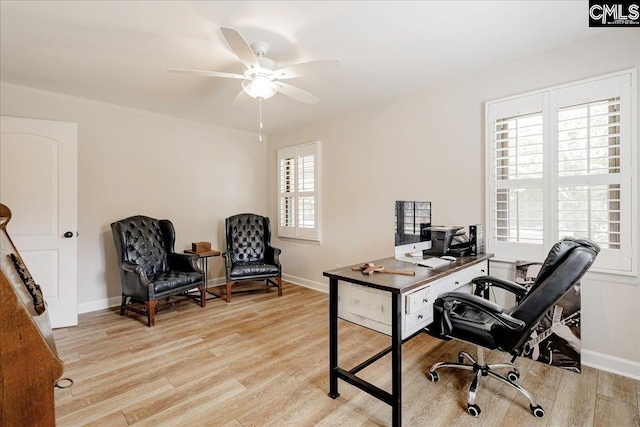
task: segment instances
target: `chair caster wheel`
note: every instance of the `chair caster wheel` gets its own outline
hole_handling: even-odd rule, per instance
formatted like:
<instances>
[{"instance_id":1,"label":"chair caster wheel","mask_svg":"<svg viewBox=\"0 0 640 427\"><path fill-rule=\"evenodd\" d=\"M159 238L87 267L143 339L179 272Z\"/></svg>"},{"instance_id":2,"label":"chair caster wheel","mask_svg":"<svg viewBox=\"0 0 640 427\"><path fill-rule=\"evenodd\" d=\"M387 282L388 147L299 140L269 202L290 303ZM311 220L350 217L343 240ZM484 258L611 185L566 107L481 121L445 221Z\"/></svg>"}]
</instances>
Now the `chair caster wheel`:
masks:
<instances>
[{"instance_id":1,"label":"chair caster wheel","mask_svg":"<svg viewBox=\"0 0 640 427\"><path fill-rule=\"evenodd\" d=\"M514 370L508 372L507 377L510 381L515 382L520 378L520 375L518 371Z\"/></svg>"},{"instance_id":2,"label":"chair caster wheel","mask_svg":"<svg viewBox=\"0 0 640 427\"><path fill-rule=\"evenodd\" d=\"M530 405L530 409L533 415L538 418L541 418L545 416L545 412L541 406L535 406Z\"/></svg>"},{"instance_id":3,"label":"chair caster wheel","mask_svg":"<svg viewBox=\"0 0 640 427\"><path fill-rule=\"evenodd\" d=\"M429 372L429 374L428 379L432 382L438 382L439 380L439 375L435 372Z\"/></svg>"},{"instance_id":4,"label":"chair caster wheel","mask_svg":"<svg viewBox=\"0 0 640 427\"><path fill-rule=\"evenodd\" d=\"M478 417L481 412L481 411L478 405L474 404L473 405L467 404L467 413L473 417Z\"/></svg>"}]
</instances>

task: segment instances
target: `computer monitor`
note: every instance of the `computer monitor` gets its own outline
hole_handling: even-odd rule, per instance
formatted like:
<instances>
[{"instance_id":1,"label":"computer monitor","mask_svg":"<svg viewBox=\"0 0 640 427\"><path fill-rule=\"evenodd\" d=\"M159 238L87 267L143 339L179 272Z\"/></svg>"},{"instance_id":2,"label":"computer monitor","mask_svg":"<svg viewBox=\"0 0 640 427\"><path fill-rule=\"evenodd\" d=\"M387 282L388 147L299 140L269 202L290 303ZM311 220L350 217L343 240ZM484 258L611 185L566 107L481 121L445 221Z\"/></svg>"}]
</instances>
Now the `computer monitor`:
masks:
<instances>
[{"instance_id":1,"label":"computer monitor","mask_svg":"<svg viewBox=\"0 0 640 427\"><path fill-rule=\"evenodd\" d=\"M431 249L431 233L429 229L431 226L431 202L409 201L395 201L395 258L403 261L414 262L422 261L423 251Z\"/></svg>"}]
</instances>

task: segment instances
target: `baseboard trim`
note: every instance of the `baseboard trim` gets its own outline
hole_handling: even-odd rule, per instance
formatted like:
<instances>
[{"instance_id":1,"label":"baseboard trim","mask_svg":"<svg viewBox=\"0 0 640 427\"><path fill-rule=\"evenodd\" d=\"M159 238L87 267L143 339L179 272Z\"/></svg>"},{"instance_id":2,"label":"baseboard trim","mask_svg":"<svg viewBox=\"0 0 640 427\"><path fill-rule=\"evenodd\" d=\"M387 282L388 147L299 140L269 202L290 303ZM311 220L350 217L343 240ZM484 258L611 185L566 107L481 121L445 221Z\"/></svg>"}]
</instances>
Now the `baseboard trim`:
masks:
<instances>
[{"instance_id":1,"label":"baseboard trim","mask_svg":"<svg viewBox=\"0 0 640 427\"><path fill-rule=\"evenodd\" d=\"M100 310L119 306L121 303L121 297L112 297L110 298L102 299L78 304L78 314L81 314Z\"/></svg>"},{"instance_id":2,"label":"baseboard trim","mask_svg":"<svg viewBox=\"0 0 640 427\"><path fill-rule=\"evenodd\" d=\"M317 282L310 280L287 274L283 274L282 279L293 284L305 287L329 294L329 288L328 284L324 283ZM220 278L210 279L209 282L209 286L218 286L226 284L226 277L218 277Z\"/></svg>"},{"instance_id":3,"label":"baseboard trim","mask_svg":"<svg viewBox=\"0 0 640 427\"><path fill-rule=\"evenodd\" d=\"M638 380L640 380L640 363L630 360L604 354L593 351L582 349L581 356L581 363L586 366Z\"/></svg>"},{"instance_id":4,"label":"baseboard trim","mask_svg":"<svg viewBox=\"0 0 640 427\"><path fill-rule=\"evenodd\" d=\"M78 304L78 314L88 313L91 312L120 306L121 302L121 298L120 296L114 297L92 301ZM215 287L226 283L226 277L218 277L220 278L209 279L208 286Z\"/></svg>"},{"instance_id":5,"label":"baseboard trim","mask_svg":"<svg viewBox=\"0 0 640 427\"><path fill-rule=\"evenodd\" d=\"M282 279L294 284L312 289L325 293L329 293L329 285L325 283L322 283L294 276L286 274L282 274Z\"/></svg>"}]
</instances>

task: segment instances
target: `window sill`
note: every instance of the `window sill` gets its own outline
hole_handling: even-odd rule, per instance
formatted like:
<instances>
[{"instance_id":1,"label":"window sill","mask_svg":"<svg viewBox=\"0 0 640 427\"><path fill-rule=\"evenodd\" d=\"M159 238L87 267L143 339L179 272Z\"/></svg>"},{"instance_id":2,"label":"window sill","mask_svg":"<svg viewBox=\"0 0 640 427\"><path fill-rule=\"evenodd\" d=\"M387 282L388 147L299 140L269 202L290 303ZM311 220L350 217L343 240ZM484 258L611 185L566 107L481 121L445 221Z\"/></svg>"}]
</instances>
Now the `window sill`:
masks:
<instances>
[{"instance_id":1,"label":"window sill","mask_svg":"<svg viewBox=\"0 0 640 427\"><path fill-rule=\"evenodd\" d=\"M279 240L291 242L296 243L301 243L313 245L321 246L321 241L319 240L309 239L290 237L278 236Z\"/></svg>"},{"instance_id":2,"label":"window sill","mask_svg":"<svg viewBox=\"0 0 640 427\"><path fill-rule=\"evenodd\" d=\"M637 280L638 276L637 272L631 271L622 271L600 268L591 268L585 275L585 279L596 280L606 282L627 284L630 285L640 286L640 282ZM503 258L499 258L495 257L490 259L490 263L499 263L515 265L516 261L514 260Z\"/></svg>"}]
</instances>

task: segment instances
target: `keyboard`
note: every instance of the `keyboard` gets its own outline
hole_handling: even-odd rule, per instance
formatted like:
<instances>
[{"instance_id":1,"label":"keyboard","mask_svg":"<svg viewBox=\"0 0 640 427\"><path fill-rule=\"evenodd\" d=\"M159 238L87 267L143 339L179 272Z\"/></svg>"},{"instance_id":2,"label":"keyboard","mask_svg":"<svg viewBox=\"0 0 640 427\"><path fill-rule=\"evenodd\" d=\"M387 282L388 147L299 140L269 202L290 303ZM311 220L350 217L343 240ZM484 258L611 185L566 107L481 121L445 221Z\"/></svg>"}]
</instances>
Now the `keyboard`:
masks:
<instances>
[{"instance_id":1,"label":"keyboard","mask_svg":"<svg viewBox=\"0 0 640 427\"><path fill-rule=\"evenodd\" d=\"M413 264L417 264L419 262L423 261L423 258L421 257L414 257L400 256L396 256L395 259L399 261L405 262Z\"/></svg>"},{"instance_id":2,"label":"keyboard","mask_svg":"<svg viewBox=\"0 0 640 427\"><path fill-rule=\"evenodd\" d=\"M417 263L417 265L433 268L437 268L450 265L450 261L441 259L436 257L432 257L424 260Z\"/></svg>"}]
</instances>

